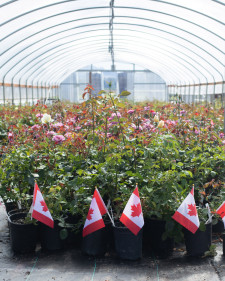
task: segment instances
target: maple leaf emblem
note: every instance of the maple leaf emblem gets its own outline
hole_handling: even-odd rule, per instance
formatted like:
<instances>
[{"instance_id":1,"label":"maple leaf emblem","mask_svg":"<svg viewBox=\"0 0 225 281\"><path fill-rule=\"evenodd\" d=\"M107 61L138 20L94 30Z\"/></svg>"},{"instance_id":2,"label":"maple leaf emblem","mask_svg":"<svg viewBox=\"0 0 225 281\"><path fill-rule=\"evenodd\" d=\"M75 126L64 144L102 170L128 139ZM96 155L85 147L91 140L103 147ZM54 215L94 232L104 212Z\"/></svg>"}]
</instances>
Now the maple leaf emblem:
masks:
<instances>
[{"instance_id":1,"label":"maple leaf emblem","mask_svg":"<svg viewBox=\"0 0 225 281\"><path fill-rule=\"evenodd\" d=\"M88 220L92 220L92 216L91 216L94 212L94 210L90 208L88 212L87 218Z\"/></svg>"},{"instance_id":2,"label":"maple leaf emblem","mask_svg":"<svg viewBox=\"0 0 225 281\"><path fill-rule=\"evenodd\" d=\"M196 216L197 214L196 206L192 204L188 204L188 208L189 210L188 215L192 216Z\"/></svg>"},{"instance_id":3,"label":"maple leaf emblem","mask_svg":"<svg viewBox=\"0 0 225 281\"><path fill-rule=\"evenodd\" d=\"M48 208L45 202L44 201L40 201L41 204L43 208L42 207L42 211L47 212L48 210Z\"/></svg>"},{"instance_id":4,"label":"maple leaf emblem","mask_svg":"<svg viewBox=\"0 0 225 281\"><path fill-rule=\"evenodd\" d=\"M139 202L136 206L135 204L131 206L131 210L132 212L131 216L133 217L137 217L135 216L139 217L142 212L141 205Z\"/></svg>"}]
</instances>

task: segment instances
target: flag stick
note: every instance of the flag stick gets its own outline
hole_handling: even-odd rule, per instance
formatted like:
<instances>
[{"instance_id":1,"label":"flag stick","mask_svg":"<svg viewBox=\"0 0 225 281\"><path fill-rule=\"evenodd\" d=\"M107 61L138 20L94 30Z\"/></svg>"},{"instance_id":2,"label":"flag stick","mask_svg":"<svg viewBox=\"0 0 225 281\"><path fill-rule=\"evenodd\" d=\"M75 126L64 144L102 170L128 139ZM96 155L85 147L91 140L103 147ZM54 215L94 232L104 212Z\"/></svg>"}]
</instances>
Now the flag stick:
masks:
<instances>
[{"instance_id":1,"label":"flag stick","mask_svg":"<svg viewBox=\"0 0 225 281\"><path fill-rule=\"evenodd\" d=\"M110 200L109 199L107 206L107 208L105 205L107 212L107 213L110 219L113 226L115 226L115 224L110 214L109 215L108 206L110 204ZM95 186L95 189L97 189L97 186Z\"/></svg>"},{"instance_id":2,"label":"flag stick","mask_svg":"<svg viewBox=\"0 0 225 281\"><path fill-rule=\"evenodd\" d=\"M212 215L210 210L209 205L207 202L205 205L208 210L208 215L209 219L207 220L205 224L211 223L212 221Z\"/></svg>"},{"instance_id":3,"label":"flag stick","mask_svg":"<svg viewBox=\"0 0 225 281\"><path fill-rule=\"evenodd\" d=\"M115 226L114 220L112 218L109 213L108 209L111 203L110 199L109 199L106 207L107 211L107 213L111 221L113 226Z\"/></svg>"}]
</instances>

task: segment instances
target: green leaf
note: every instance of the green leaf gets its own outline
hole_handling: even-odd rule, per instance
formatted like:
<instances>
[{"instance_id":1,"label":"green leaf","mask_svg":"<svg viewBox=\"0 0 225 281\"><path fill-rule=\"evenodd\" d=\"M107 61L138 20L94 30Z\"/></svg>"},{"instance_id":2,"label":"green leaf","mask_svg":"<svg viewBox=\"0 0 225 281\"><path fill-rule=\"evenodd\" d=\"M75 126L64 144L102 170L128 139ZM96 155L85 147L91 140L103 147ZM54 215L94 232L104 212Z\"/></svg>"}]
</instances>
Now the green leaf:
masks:
<instances>
[{"instance_id":1,"label":"green leaf","mask_svg":"<svg viewBox=\"0 0 225 281\"><path fill-rule=\"evenodd\" d=\"M118 96L129 96L131 93L128 91L122 91L120 95Z\"/></svg>"},{"instance_id":2,"label":"green leaf","mask_svg":"<svg viewBox=\"0 0 225 281\"><path fill-rule=\"evenodd\" d=\"M64 240L68 237L68 233L67 229L63 228L64 229L60 230L60 234L59 232L60 236L61 241L62 240Z\"/></svg>"}]
</instances>

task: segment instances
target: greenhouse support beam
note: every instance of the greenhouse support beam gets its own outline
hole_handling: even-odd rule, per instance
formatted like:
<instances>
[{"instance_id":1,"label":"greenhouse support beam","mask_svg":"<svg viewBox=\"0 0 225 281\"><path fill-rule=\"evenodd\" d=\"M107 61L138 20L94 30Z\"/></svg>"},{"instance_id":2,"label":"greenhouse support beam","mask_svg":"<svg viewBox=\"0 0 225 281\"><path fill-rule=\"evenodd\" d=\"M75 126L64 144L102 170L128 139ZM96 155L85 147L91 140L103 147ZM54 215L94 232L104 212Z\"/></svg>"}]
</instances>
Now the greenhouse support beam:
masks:
<instances>
[{"instance_id":1,"label":"greenhouse support beam","mask_svg":"<svg viewBox=\"0 0 225 281\"><path fill-rule=\"evenodd\" d=\"M177 85L177 87L187 87L192 86L190 87L195 86L200 86L215 85L219 85L219 84L223 85L225 82L223 81L219 81L217 82L203 83L189 84L191 85L187 84L181 85ZM173 85L168 85L168 87L173 87Z\"/></svg>"},{"instance_id":2,"label":"greenhouse support beam","mask_svg":"<svg viewBox=\"0 0 225 281\"><path fill-rule=\"evenodd\" d=\"M34 45L36 43L33 43L31 44L22 50L17 53L7 61L0 67L2 67L9 61L17 55L24 51L26 49ZM211 63L210 66L214 68L219 74L222 78L223 80L223 77L221 73L217 71L217 70ZM221 62L218 60L211 54L207 52L208 55L210 55L220 63L223 65L222 62ZM175 36L183 39L184 40L186 39L181 37L175 34L169 33ZM76 34L76 35L81 33L81 34L92 31L90 29L89 31L81 32ZM53 43L51 42L44 45L45 48L47 45ZM42 39L37 42L39 42L47 38L42 38ZM62 32L65 32L71 29L67 29ZM194 43L187 40L186 41L193 44ZM201 47L195 44L194 45L199 48ZM58 34L56 33L55 33L50 36L52 36ZM24 59L21 59L18 63L22 61ZM123 29L125 31L130 29ZM157 29L157 30L162 31L164 30ZM35 52L36 50L32 52L31 53L31 54ZM203 52L204 50L205 52L205 50L201 48ZM41 54L43 54L47 52L46 50L44 53ZM7 72L8 73L12 68ZM72 41L76 41L78 40L74 40ZM102 29L101 29L99 30L104 30ZM141 33L146 33L144 32L143 32ZM207 60L204 61L207 62ZM57 41L60 39L56 40ZM203 59L202 56L201 58ZM146 25L145 27L147 27ZM66 37L68 37L67 35ZM64 36L63 38L65 38ZM71 40L70 42L72 42Z\"/></svg>"},{"instance_id":3,"label":"greenhouse support beam","mask_svg":"<svg viewBox=\"0 0 225 281\"><path fill-rule=\"evenodd\" d=\"M196 87L194 83L193 88L193 105L195 105L195 87Z\"/></svg>"},{"instance_id":4,"label":"greenhouse support beam","mask_svg":"<svg viewBox=\"0 0 225 281\"><path fill-rule=\"evenodd\" d=\"M215 92L216 88L216 84L214 82L213 89L213 105L215 108L215 99L216 97Z\"/></svg>"},{"instance_id":5,"label":"greenhouse support beam","mask_svg":"<svg viewBox=\"0 0 225 281\"><path fill-rule=\"evenodd\" d=\"M190 97L191 93L191 89L189 85L188 99L188 102L190 105L191 101L191 95Z\"/></svg>"},{"instance_id":6,"label":"greenhouse support beam","mask_svg":"<svg viewBox=\"0 0 225 281\"><path fill-rule=\"evenodd\" d=\"M32 106L34 103L34 93L33 80L32 83Z\"/></svg>"},{"instance_id":7,"label":"greenhouse support beam","mask_svg":"<svg viewBox=\"0 0 225 281\"><path fill-rule=\"evenodd\" d=\"M224 99L223 98L224 102L224 107L225 105L225 81L223 81L222 90L223 95ZM225 107L224 109L224 135L225 133Z\"/></svg>"},{"instance_id":8,"label":"greenhouse support beam","mask_svg":"<svg viewBox=\"0 0 225 281\"><path fill-rule=\"evenodd\" d=\"M207 82L206 89L206 98L205 101L207 107L208 104L208 84Z\"/></svg>"},{"instance_id":9,"label":"greenhouse support beam","mask_svg":"<svg viewBox=\"0 0 225 281\"><path fill-rule=\"evenodd\" d=\"M22 104L22 100L21 89L20 80L19 83L19 96L20 102L19 103L21 107Z\"/></svg>"},{"instance_id":10,"label":"greenhouse support beam","mask_svg":"<svg viewBox=\"0 0 225 281\"><path fill-rule=\"evenodd\" d=\"M11 83L11 87L12 95L12 106L14 103L14 90L13 83Z\"/></svg>"},{"instance_id":11,"label":"greenhouse support beam","mask_svg":"<svg viewBox=\"0 0 225 281\"><path fill-rule=\"evenodd\" d=\"M3 103L5 106L5 85L4 84L2 85L3 89Z\"/></svg>"}]
</instances>

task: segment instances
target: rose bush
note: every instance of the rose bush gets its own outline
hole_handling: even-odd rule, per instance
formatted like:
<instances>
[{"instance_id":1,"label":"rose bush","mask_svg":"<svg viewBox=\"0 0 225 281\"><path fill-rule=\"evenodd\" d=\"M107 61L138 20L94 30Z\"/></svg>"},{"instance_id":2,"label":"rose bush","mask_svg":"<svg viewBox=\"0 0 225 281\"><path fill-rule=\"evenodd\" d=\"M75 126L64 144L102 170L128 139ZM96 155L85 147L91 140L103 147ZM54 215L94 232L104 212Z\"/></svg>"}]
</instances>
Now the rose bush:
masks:
<instances>
[{"instance_id":1,"label":"rose bush","mask_svg":"<svg viewBox=\"0 0 225 281\"><path fill-rule=\"evenodd\" d=\"M224 150L225 140L223 132L223 110L215 110L209 106L192 106L179 103L175 104L151 103L138 104L134 105L110 94L102 96L93 97L79 105L58 102L49 107L41 104L16 108L12 106L2 107L0 113L0 130L1 134L0 143L0 196L5 200L19 201L22 206L29 207L32 199L34 180L36 179L54 219L62 219L70 214L78 216L81 224L85 219L95 186L97 186L106 203L110 200L115 218L119 217L137 182L141 198L145 217L156 217L167 221L167 235L178 236L180 227L170 218L190 191L192 184L195 184L195 195L202 221L206 216L206 212L202 209L207 201L213 211L220 205L225 198L224 189L224 175L225 155Z\"/></svg>"}]
</instances>

